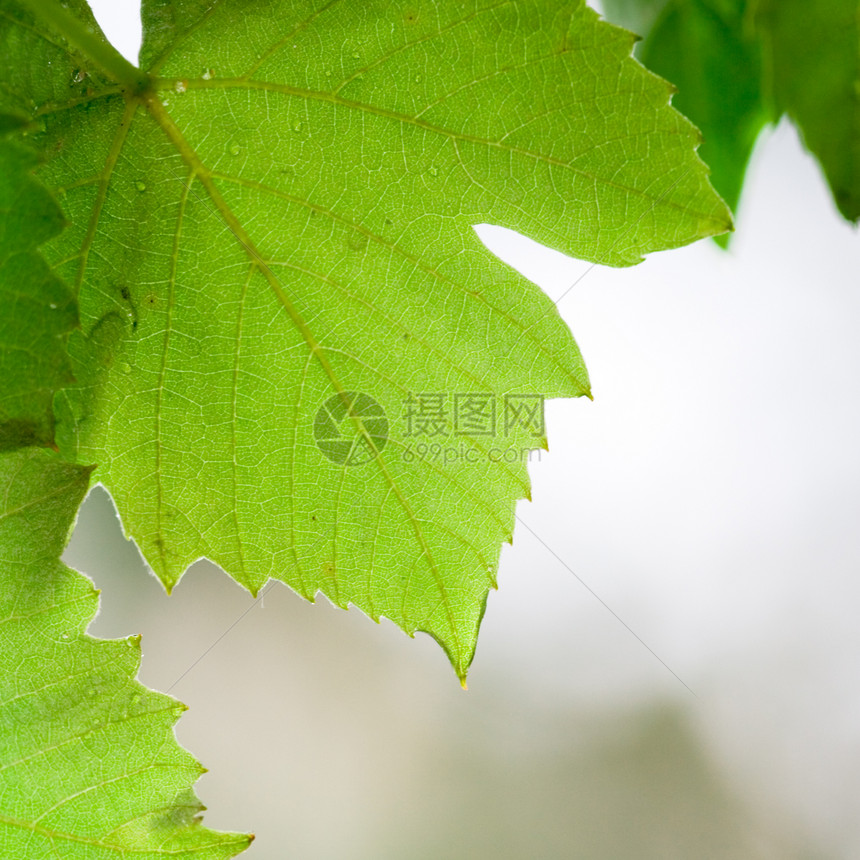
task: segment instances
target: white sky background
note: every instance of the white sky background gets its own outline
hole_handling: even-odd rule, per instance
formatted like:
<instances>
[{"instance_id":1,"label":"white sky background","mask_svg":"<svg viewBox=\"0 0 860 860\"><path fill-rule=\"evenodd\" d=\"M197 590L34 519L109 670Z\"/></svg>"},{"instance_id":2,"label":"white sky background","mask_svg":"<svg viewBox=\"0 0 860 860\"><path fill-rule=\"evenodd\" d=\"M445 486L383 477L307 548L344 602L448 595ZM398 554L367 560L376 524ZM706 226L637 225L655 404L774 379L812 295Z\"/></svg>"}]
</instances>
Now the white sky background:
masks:
<instances>
[{"instance_id":1,"label":"white sky background","mask_svg":"<svg viewBox=\"0 0 860 860\"><path fill-rule=\"evenodd\" d=\"M296 665L261 679L258 662L274 647L260 636L291 598L283 588L266 600L267 624L247 618L171 692L194 706L179 727L179 737L213 771L199 784L213 827L257 829L259 840L246 857L281 858L290 835L279 830L277 788L321 766L319 759L303 766L277 739L290 730L357 771L377 766L367 749L378 750L409 736L408 722L470 709L513 715L520 709L622 713L651 702L674 701L693 721L709 753L764 827L794 829L825 858L860 857L856 798L860 789L860 635L858 622L860 523L860 245L856 231L839 218L817 165L803 152L792 129L784 125L761 140L750 170L730 253L707 243L654 255L634 269L595 268L559 303L590 368L596 401L554 402L548 408L550 454L532 468L534 503L521 503L517 513L699 695L695 698L521 525L503 556L499 593L492 594L464 706L441 653L430 640L411 642L387 625L377 628L357 613L337 613L318 604L309 617L337 627L337 643L289 657ZM198 565L166 605L153 581L141 586L160 609L119 630L124 598L105 584L104 609L93 631L109 636L144 631L143 681L165 689L251 602L238 588L218 583L224 601L203 612L206 583L221 578ZM479 229L488 245L556 297L589 267L494 228ZM109 36L127 55L136 55L135 4L105 0L91 4ZM342 700L343 662L364 640L380 643L365 679ZM225 738L236 732L243 698L253 748L230 760ZM383 740L366 740L378 726L374 701L397 714ZM512 716L502 733L508 745L528 729ZM88 566L73 542L74 562L95 576L97 545ZM253 816L269 802L273 821L263 826ZM325 780L348 781L343 773L321 770L319 792ZM294 855L354 857L332 842L331 853ZM182 644L173 625L200 636ZM326 811L302 811L322 828ZM315 719L299 715L305 700Z\"/></svg>"}]
</instances>

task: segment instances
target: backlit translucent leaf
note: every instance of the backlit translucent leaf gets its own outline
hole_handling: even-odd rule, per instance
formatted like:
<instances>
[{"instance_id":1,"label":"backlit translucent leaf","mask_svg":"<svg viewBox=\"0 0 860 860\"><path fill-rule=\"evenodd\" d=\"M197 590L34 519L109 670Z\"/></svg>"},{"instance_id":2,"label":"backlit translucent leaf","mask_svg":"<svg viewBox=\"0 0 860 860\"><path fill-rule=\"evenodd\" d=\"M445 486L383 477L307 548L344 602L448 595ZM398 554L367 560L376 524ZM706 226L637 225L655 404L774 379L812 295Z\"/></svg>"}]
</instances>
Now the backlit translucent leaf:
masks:
<instances>
[{"instance_id":1,"label":"backlit translucent leaf","mask_svg":"<svg viewBox=\"0 0 860 860\"><path fill-rule=\"evenodd\" d=\"M91 68L80 82L81 57L38 42L40 36L9 21L20 51L53 52L52 68L66 71L68 95L47 92L37 105L45 126L38 140L48 160L40 176L60 194L70 226L47 250L62 277L80 280L83 334L71 344L78 384L58 397L63 451L98 466L98 478L112 491L126 528L169 588L199 556L210 557L253 592L274 576L311 599L320 590L338 605L355 604L372 617L388 616L407 632L427 631L444 646L461 678L469 667L488 590L494 583L500 544L512 536L514 502L528 494L527 451L547 445L541 421L507 423L506 399L587 395L590 387L579 351L554 307L541 292L486 251L471 228L481 222L501 224L584 259L615 265L635 264L644 253L724 231L731 221L694 151L699 133L668 104L669 87L630 58L631 35L601 22L585 4L508 0L386 2L274 0L256 3L144 3L144 55L158 81L143 91L103 82ZM476 436L462 409L483 399L496 410L493 432ZM432 434L408 435L414 402L443 409Z\"/></svg>"},{"instance_id":2,"label":"backlit translucent leaf","mask_svg":"<svg viewBox=\"0 0 860 860\"><path fill-rule=\"evenodd\" d=\"M0 856L6 860L108 860L184 858L219 860L235 856L250 843L246 836L208 831L199 822L200 805L191 788L203 769L175 740L172 727L184 707L169 697L148 690L134 680L140 660L138 637L115 641L95 640L84 633L97 608L98 595L88 580L59 561L77 508L88 486L90 469L65 464L46 452L31 449L0 455Z\"/></svg>"}]
</instances>

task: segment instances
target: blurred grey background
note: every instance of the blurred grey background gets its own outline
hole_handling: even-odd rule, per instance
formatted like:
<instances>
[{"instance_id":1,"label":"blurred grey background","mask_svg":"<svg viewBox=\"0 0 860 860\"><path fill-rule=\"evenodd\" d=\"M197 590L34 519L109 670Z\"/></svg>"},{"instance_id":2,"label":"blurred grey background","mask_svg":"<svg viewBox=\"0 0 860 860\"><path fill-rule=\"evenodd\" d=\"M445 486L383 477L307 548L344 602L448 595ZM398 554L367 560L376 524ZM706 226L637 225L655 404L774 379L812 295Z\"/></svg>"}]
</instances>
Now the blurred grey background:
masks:
<instances>
[{"instance_id":1,"label":"blurred grey background","mask_svg":"<svg viewBox=\"0 0 860 860\"><path fill-rule=\"evenodd\" d=\"M592 268L494 227L477 228L488 245L557 298L585 274L558 305L582 347L592 376L596 402L552 402L547 409L551 453L532 466L534 503L521 502L514 546L504 548L499 591L491 596L468 692L463 692L435 643L333 608L323 599L311 606L277 583L257 602L206 561L195 564L169 599L124 537L108 495L97 487L85 503L65 560L90 575L102 591L101 612L89 630L100 637L143 633L142 681L191 705L176 729L179 738L210 770L197 785L211 827L257 832L248 860L347 860L507 858L762 858L839 860L860 857L860 585L860 336L860 243L835 210L819 170L786 124L763 138L754 156L729 254L708 243L652 256L634 270ZM110 36L129 56L136 56L139 27L133 2L93 3Z\"/></svg>"}]
</instances>

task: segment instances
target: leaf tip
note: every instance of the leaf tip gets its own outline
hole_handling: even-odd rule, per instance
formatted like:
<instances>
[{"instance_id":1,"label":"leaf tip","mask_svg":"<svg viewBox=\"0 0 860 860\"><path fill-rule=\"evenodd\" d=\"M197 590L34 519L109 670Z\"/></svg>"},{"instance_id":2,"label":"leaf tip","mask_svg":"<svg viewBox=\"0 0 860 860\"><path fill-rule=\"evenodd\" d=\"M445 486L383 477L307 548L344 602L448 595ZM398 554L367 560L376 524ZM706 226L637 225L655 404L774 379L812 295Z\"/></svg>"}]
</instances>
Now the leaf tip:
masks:
<instances>
[{"instance_id":1,"label":"leaf tip","mask_svg":"<svg viewBox=\"0 0 860 860\"><path fill-rule=\"evenodd\" d=\"M727 232L712 237L716 245L724 251L728 251L731 237L734 231L725 231Z\"/></svg>"}]
</instances>

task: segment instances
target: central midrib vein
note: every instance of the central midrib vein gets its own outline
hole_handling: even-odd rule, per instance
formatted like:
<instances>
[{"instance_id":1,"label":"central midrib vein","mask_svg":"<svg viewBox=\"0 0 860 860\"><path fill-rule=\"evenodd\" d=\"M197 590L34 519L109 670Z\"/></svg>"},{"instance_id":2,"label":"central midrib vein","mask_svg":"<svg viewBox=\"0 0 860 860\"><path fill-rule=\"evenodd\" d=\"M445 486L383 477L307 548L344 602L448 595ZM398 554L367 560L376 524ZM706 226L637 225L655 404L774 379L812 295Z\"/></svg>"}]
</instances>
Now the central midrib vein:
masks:
<instances>
[{"instance_id":1,"label":"central midrib vein","mask_svg":"<svg viewBox=\"0 0 860 860\"><path fill-rule=\"evenodd\" d=\"M195 177L200 181L216 209L253 263L263 275L270 287L338 394L345 394L346 390L334 370L324 350L270 268L239 220L224 199L214 181L212 173L186 139L156 94L144 98L143 103L155 121L165 133ZM388 469L378 449L359 416L351 414L353 422L366 443L371 447L383 476L398 500L412 528L438 588L457 652L458 663L457 669L462 681L465 677L464 652L453 616L447 591L418 519Z\"/></svg>"}]
</instances>

